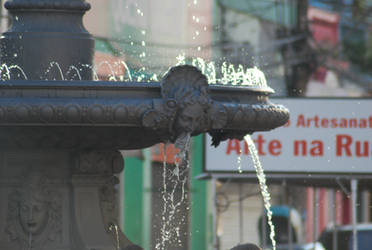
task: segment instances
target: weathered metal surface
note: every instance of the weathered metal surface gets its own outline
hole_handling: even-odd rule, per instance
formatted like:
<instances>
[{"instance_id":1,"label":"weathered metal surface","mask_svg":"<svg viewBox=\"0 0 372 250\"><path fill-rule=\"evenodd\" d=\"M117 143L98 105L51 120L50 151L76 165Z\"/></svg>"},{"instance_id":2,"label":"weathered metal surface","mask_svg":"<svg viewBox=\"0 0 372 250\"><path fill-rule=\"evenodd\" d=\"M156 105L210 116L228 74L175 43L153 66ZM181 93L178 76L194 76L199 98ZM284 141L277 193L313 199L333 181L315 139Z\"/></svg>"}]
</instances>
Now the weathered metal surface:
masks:
<instances>
[{"instance_id":1,"label":"weathered metal surface","mask_svg":"<svg viewBox=\"0 0 372 250\"><path fill-rule=\"evenodd\" d=\"M242 87L237 92L233 86L209 86L204 76L196 69L190 66L182 66L174 69L162 83L155 83L95 82L83 81L68 82L60 81L37 82L33 81L10 81L0 82L0 131L4 138L0 142L0 147L36 147L58 147L75 149L90 148L94 145L99 148L133 149L147 147L159 142L174 141L182 132L188 132L194 135L207 132L211 133L216 140L222 140L228 137L240 137L252 132L270 130L285 124L288 119L288 112L283 106L271 104L268 99L269 91L260 91L256 88ZM185 80L184 84L180 84L180 79L184 79L183 74L203 80L204 89L190 81ZM20 141L30 141L27 146ZM189 121L180 121L187 118L194 119ZM188 117L182 117L186 110ZM49 138L49 143L44 142Z\"/></svg>"}]
</instances>

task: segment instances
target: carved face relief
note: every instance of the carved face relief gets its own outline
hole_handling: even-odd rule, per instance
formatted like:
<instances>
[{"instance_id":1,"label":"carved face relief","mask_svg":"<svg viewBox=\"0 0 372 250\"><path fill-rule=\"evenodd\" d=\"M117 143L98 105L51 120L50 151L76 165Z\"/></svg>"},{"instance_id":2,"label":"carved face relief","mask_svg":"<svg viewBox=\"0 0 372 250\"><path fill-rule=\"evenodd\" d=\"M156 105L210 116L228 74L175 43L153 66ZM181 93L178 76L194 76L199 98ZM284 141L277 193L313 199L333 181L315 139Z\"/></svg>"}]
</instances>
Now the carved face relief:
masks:
<instances>
[{"instance_id":1,"label":"carved face relief","mask_svg":"<svg viewBox=\"0 0 372 250\"><path fill-rule=\"evenodd\" d=\"M25 200L20 203L18 207L19 211L19 218L21 226L25 233L35 235L40 234L45 228L47 224L49 216L48 211L48 204L44 201L38 201L34 196L29 199Z\"/></svg>"},{"instance_id":2,"label":"carved face relief","mask_svg":"<svg viewBox=\"0 0 372 250\"><path fill-rule=\"evenodd\" d=\"M199 122L202 118L203 113L204 115L203 108L199 103L194 103L196 104L191 104L184 107L180 112L177 118L175 126L178 133L190 133L194 131L197 125L199 125Z\"/></svg>"},{"instance_id":3,"label":"carved face relief","mask_svg":"<svg viewBox=\"0 0 372 250\"><path fill-rule=\"evenodd\" d=\"M20 179L20 186L9 193L8 200L8 211L5 231L9 237L9 241L18 244L23 249L48 249L43 246L56 243L61 241L62 211L62 201L60 193L56 189L51 189L46 177L39 173L34 173Z\"/></svg>"},{"instance_id":4,"label":"carved face relief","mask_svg":"<svg viewBox=\"0 0 372 250\"><path fill-rule=\"evenodd\" d=\"M161 84L163 101L165 100L166 107L163 112L169 125L172 141L187 134L198 132L206 131L210 125L209 122L210 119L209 112L213 102L209 95L207 78L195 67L188 65L182 65L171 68L163 79Z\"/></svg>"}]
</instances>

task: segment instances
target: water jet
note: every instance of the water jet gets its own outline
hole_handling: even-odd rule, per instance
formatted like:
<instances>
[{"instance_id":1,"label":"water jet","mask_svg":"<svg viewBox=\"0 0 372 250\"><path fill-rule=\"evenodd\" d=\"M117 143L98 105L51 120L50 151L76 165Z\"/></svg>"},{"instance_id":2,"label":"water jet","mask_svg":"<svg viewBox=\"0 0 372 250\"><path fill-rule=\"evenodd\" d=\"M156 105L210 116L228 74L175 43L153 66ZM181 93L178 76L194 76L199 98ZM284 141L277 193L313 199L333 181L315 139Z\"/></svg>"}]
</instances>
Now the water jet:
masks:
<instances>
[{"instance_id":1,"label":"water jet","mask_svg":"<svg viewBox=\"0 0 372 250\"><path fill-rule=\"evenodd\" d=\"M123 170L124 164L119 150L145 148L161 142L176 142L189 135L193 136L203 133L210 133L216 146L223 140L230 138L242 139L246 134L273 129L286 123L289 116L288 110L282 106L272 104L268 98L273 90L263 86L236 86L209 85L206 77L197 69L191 66L183 65L172 68L160 82L113 82L93 81L92 69L83 65L91 65L94 51L94 39L82 26L82 17L91 6L83 0L8 0L5 5L13 19L11 27L0 37L0 63L11 69L6 80L0 81L0 218L4 223L0 223L0 248L6 250L41 249L55 250L60 249L73 250L92 249L109 250L128 247L132 244L118 229L115 186L118 182L115 175ZM45 71L53 62L57 62L64 73L74 68L79 74L79 81L74 77L61 79L61 74L56 70Z\"/></svg>"}]
</instances>

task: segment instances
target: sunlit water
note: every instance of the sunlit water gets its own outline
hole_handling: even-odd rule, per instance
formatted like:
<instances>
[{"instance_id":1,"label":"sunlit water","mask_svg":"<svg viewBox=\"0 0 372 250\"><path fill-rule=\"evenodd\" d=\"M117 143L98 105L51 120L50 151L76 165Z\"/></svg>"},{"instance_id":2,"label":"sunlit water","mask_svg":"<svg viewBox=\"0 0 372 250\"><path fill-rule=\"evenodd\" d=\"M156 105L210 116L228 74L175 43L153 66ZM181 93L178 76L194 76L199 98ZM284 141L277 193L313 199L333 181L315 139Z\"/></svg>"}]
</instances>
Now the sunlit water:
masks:
<instances>
[{"instance_id":1,"label":"sunlit water","mask_svg":"<svg viewBox=\"0 0 372 250\"><path fill-rule=\"evenodd\" d=\"M82 80L81 71L87 69L92 70L93 79L97 81L99 80L98 71L103 68L108 68L110 73L108 77L108 81L118 81L125 82L129 81L144 82L148 82L159 81L166 72L162 75L154 74L145 74L147 68L143 68L136 72L136 76L133 77L134 73L124 61L117 60L119 61L112 63L105 61L101 62L97 65L89 65L85 64L78 66L72 65L68 67L67 71L63 72L62 68L58 62L51 62L45 70L44 76L41 78L44 80ZM235 66L225 62L219 67L216 66L214 62L208 62L201 58L196 58L192 60L191 64L199 69L207 78L209 84L250 86L268 87L263 72L256 68L245 68L241 65ZM27 80L28 77L22 68L16 65L10 65L2 64L0 67L0 80L10 80L15 78ZM186 65L185 56L180 54L177 58L177 65ZM122 67L125 69L124 75L116 73L115 69Z\"/></svg>"},{"instance_id":2,"label":"sunlit water","mask_svg":"<svg viewBox=\"0 0 372 250\"><path fill-rule=\"evenodd\" d=\"M244 139L248 145L249 151L251 155L256 173L258 179L262 197L263 197L264 206L266 210L269 228L270 230L270 239L272 243L272 246L273 250L276 250L275 231L274 225L272 221L272 214L270 200L270 195L266 182L266 177L262 166L258 156L258 152L254 143L250 135L245 135Z\"/></svg>"},{"instance_id":3,"label":"sunlit water","mask_svg":"<svg viewBox=\"0 0 372 250\"><path fill-rule=\"evenodd\" d=\"M179 225L173 225L174 218L181 206L187 202L187 184L189 173L189 150L191 139L191 135L188 133L177 139L175 143L175 146L178 150L174 160L175 166L173 167L167 166L166 145L164 147L164 157L162 179L163 180L162 187L162 193L163 207L161 221L161 237L156 241L155 249L164 250L169 245L177 245L182 248L182 246L180 231L181 229ZM186 215L182 215L182 219L185 223ZM182 191L180 193L176 193L177 189Z\"/></svg>"},{"instance_id":4,"label":"sunlit water","mask_svg":"<svg viewBox=\"0 0 372 250\"><path fill-rule=\"evenodd\" d=\"M239 174L241 174L243 172L242 167L242 159L241 155L242 153L241 149L239 149L239 153L237 159L237 167L238 165L237 169Z\"/></svg>"},{"instance_id":5,"label":"sunlit water","mask_svg":"<svg viewBox=\"0 0 372 250\"><path fill-rule=\"evenodd\" d=\"M121 249L120 242L119 232L120 232L118 225L114 224L111 224L109 227L110 232L114 234L115 238L116 248L115 250L119 250Z\"/></svg>"}]
</instances>

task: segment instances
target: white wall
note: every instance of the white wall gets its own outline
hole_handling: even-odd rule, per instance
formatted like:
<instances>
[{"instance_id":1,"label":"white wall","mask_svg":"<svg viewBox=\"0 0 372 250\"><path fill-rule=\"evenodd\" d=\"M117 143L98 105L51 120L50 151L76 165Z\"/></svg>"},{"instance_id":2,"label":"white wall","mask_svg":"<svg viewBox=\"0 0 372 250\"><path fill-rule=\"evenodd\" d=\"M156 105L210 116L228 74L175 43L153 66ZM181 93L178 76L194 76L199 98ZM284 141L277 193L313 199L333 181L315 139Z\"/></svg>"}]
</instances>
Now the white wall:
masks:
<instances>
[{"instance_id":1,"label":"white wall","mask_svg":"<svg viewBox=\"0 0 372 250\"><path fill-rule=\"evenodd\" d=\"M240 219L239 216L239 184L235 183L230 183L225 185L222 189L227 196L230 202L228 210L220 214L218 230L217 230L220 237L220 249L230 249L239 243L240 234L239 229L240 229L239 224ZM256 195L245 199L242 201L243 211L243 241L240 243L252 243L259 244L258 223L258 219L262 212L263 208L261 195ZM243 196L245 194L258 192L258 186L252 184L242 183Z\"/></svg>"},{"instance_id":2,"label":"white wall","mask_svg":"<svg viewBox=\"0 0 372 250\"><path fill-rule=\"evenodd\" d=\"M87 0L91 5L92 8L84 14L84 20L83 18L85 28L93 35L96 36L108 37L109 35L109 24L108 20L109 14L108 10L109 4L108 5L109 0Z\"/></svg>"}]
</instances>

